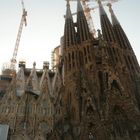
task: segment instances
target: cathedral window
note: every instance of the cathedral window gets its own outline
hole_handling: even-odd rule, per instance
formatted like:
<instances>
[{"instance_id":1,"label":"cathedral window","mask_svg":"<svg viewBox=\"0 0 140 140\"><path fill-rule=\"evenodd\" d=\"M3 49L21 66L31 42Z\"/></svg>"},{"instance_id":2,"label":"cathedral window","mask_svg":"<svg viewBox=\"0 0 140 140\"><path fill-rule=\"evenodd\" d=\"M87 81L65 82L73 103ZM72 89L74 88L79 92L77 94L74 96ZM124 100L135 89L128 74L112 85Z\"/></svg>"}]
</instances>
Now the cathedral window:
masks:
<instances>
[{"instance_id":1,"label":"cathedral window","mask_svg":"<svg viewBox=\"0 0 140 140\"><path fill-rule=\"evenodd\" d=\"M84 54L86 57L86 48L84 46Z\"/></svg>"},{"instance_id":2,"label":"cathedral window","mask_svg":"<svg viewBox=\"0 0 140 140\"><path fill-rule=\"evenodd\" d=\"M85 55L85 63L87 63L87 57Z\"/></svg>"},{"instance_id":3,"label":"cathedral window","mask_svg":"<svg viewBox=\"0 0 140 140\"><path fill-rule=\"evenodd\" d=\"M89 54L88 59L90 62L91 60L91 58Z\"/></svg>"},{"instance_id":4,"label":"cathedral window","mask_svg":"<svg viewBox=\"0 0 140 140\"><path fill-rule=\"evenodd\" d=\"M68 53L68 57L69 63L71 61L71 57L70 53Z\"/></svg>"},{"instance_id":5,"label":"cathedral window","mask_svg":"<svg viewBox=\"0 0 140 140\"><path fill-rule=\"evenodd\" d=\"M93 70L93 65L91 63L90 68L90 70Z\"/></svg>"},{"instance_id":6,"label":"cathedral window","mask_svg":"<svg viewBox=\"0 0 140 140\"><path fill-rule=\"evenodd\" d=\"M122 93L121 94L121 89L119 84L118 81L114 80L113 80L111 84L111 90L115 91L113 92L121 95Z\"/></svg>"},{"instance_id":7,"label":"cathedral window","mask_svg":"<svg viewBox=\"0 0 140 140\"><path fill-rule=\"evenodd\" d=\"M100 92L102 95L104 91L103 82L103 74L100 70L98 73L99 82L100 86Z\"/></svg>"},{"instance_id":8,"label":"cathedral window","mask_svg":"<svg viewBox=\"0 0 140 140\"><path fill-rule=\"evenodd\" d=\"M88 45L87 47L87 51L90 55L90 49Z\"/></svg>"}]
</instances>

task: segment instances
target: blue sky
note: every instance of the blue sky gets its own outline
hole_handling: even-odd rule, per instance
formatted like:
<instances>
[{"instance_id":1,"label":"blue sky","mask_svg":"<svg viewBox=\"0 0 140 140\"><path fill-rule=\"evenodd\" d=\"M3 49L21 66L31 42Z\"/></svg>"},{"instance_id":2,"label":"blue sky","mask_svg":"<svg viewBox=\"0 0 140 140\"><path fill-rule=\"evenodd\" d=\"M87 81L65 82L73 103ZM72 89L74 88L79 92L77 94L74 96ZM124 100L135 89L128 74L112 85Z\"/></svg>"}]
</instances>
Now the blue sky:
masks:
<instances>
[{"instance_id":1,"label":"blue sky","mask_svg":"<svg viewBox=\"0 0 140 140\"><path fill-rule=\"evenodd\" d=\"M51 1L43 0L24 0L25 6L28 13L27 21L28 26L23 29L23 31L18 52L17 61L21 59L25 59L28 67L32 67L32 64L35 60L38 68L42 68L43 61L50 61L51 56L51 52L54 48L58 46L60 42L60 38L63 34L64 30L64 20L63 16L66 10L66 4L65 0L55 0ZM0 53L1 51L0 60L0 68L4 62L9 62L12 57L18 29L22 12L20 0L0 0L0 28ZM139 39L140 35L140 14L139 16L140 10L140 0L121 0L113 4L113 8L116 15L128 37L131 43L139 62L140 62L140 43ZM95 28L97 29L100 28L99 21L98 8L92 14ZM76 2L71 2L72 11L75 12L76 8ZM98 4L94 2L89 2L91 8ZM105 9L108 11L108 8Z\"/></svg>"}]
</instances>

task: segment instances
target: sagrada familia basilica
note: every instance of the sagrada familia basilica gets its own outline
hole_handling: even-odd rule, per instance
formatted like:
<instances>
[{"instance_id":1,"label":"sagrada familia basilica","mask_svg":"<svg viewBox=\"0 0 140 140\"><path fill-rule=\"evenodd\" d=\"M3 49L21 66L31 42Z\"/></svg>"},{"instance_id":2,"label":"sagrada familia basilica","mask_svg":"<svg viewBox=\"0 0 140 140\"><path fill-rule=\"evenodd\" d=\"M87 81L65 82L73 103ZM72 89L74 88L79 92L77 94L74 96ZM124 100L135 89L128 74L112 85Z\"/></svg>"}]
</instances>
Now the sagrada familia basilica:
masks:
<instances>
[{"instance_id":1,"label":"sagrada familia basilica","mask_svg":"<svg viewBox=\"0 0 140 140\"><path fill-rule=\"evenodd\" d=\"M6 128L3 135L7 135L7 140L140 140L140 68L136 57L132 47L126 35L111 6L108 7L111 15L111 22L100 0L98 0L101 26L101 31L98 29L98 37L94 37L90 32L86 18L80 0L77 0L77 17L76 24L73 20L69 1L67 1L64 31L59 48L62 51L54 70L50 70L48 62L44 62L43 69L36 69L36 63L33 64L33 68L26 68L26 63L23 61L19 62L19 70L10 81L5 93L0 98L0 124Z\"/></svg>"}]
</instances>

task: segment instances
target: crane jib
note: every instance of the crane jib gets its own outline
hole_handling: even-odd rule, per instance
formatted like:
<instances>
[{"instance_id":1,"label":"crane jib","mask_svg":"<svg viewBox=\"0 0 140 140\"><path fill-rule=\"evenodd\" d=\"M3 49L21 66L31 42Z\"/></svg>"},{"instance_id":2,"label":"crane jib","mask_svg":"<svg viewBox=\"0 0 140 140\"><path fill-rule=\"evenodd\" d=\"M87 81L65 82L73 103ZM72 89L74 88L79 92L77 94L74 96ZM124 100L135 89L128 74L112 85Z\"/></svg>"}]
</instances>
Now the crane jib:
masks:
<instances>
[{"instance_id":1,"label":"crane jib","mask_svg":"<svg viewBox=\"0 0 140 140\"><path fill-rule=\"evenodd\" d=\"M16 61L17 55L18 50L20 41L23 28L23 25L27 26L27 19L26 21L27 12L24 7L24 4L22 0L22 5L23 11L21 19L20 24L18 31L17 38L16 39L15 46L13 54L11 61L10 68L11 70L15 70Z\"/></svg>"}]
</instances>

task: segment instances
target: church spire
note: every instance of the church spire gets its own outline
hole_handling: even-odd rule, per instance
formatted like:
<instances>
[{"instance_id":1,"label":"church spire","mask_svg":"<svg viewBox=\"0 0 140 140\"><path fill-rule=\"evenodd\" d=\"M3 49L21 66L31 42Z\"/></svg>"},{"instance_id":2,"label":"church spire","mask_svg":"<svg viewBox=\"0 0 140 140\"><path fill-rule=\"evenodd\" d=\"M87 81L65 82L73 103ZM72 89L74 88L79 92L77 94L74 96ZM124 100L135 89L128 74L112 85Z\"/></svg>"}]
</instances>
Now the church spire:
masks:
<instances>
[{"instance_id":1,"label":"church spire","mask_svg":"<svg viewBox=\"0 0 140 140\"><path fill-rule=\"evenodd\" d=\"M109 8L109 10L111 14L112 24L115 25L120 24L115 14L114 15L114 11L113 11L111 3L108 3L107 5Z\"/></svg>"},{"instance_id":2,"label":"church spire","mask_svg":"<svg viewBox=\"0 0 140 140\"><path fill-rule=\"evenodd\" d=\"M117 18L116 15L115 15L113 10L111 4L108 4L110 13L111 13L112 22L114 31L115 34L119 45L122 49L124 49L125 55L124 53L126 63L128 68L128 69L132 70L132 73L135 74L133 70L138 71L139 74L139 65L134 52L130 43L127 36L126 35ZM128 54L128 51L125 51L126 50L130 50Z\"/></svg>"},{"instance_id":3,"label":"church spire","mask_svg":"<svg viewBox=\"0 0 140 140\"><path fill-rule=\"evenodd\" d=\"M72 14L71 13L69 0L67 0L67 5L66 14L65 21L64 36L64 42L66 47L73 45L77 44L76 43L76 34L73 21Z\"/></svg>"},{"instance_id":4,"label":"church spire","mask_svg":"<svg viewBox=\"0 0 140 140\"><path fill-rule=\"evenodd\" d=\"M90 35L88 24L84 13L83 8L81 4L80 0L77 0L77 26L78 40L80 42L87 40L91 38L91 33Z\"/></svg>"},{"instance_id":5,"label":"church spire","mask_svg":"<svg viewBox=\"0 0 140 140\"><path fill-rule=\"evenodd\" d=\"M101 2L101 0L98 0L99 7L100 17L101 25L103 36L103 38L107 41L111 42L115 42L116 41L115 34L113 30L113 28L105 11Z\"/></svg>"},{"instance_id":6,"label":"church spire","mask_svg":"<svg viewBox=\"0 0 140 140\"><path fill-rule=\"evenodd\" d=\"M111 13L111 17L114 31L116 35L118 42L121 48L132 48L130 43L125 33L118 20L115 14L114 13L113 9L112 8L111 4L108 4L110 13Z\"/></svg>"}]
</instances>

